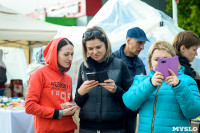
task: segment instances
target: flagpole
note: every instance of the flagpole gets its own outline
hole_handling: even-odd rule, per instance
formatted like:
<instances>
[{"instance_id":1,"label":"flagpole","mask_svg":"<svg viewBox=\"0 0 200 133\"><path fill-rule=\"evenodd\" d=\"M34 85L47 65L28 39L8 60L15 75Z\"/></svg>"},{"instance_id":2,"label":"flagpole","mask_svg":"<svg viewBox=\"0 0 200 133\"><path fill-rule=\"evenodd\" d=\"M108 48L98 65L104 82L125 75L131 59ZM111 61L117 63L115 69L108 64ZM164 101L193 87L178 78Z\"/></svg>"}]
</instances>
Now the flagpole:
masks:
<instances>
[{"instance_id":1,"label":"flagpole","mask_svg":"<svg viewBox=\"0 0 200 133\"><path fill-rule=\"evenodd\" d=\"M177 8L177 4L175 0L172 0L173 12L173 18L176 24L178 25L178 19Z\"/></svg>"}]
</instances>

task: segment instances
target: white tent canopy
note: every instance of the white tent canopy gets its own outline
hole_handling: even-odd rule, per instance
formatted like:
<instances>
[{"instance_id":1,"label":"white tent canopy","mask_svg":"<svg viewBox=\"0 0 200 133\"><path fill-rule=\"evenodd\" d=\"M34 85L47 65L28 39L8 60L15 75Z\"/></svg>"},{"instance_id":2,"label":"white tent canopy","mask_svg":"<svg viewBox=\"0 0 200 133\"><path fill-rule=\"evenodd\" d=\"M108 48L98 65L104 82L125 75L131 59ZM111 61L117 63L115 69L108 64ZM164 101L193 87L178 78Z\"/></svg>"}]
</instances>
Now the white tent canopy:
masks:
<instances>
[{"instance_id":1,"label":"white tent canopy","mask_svg":"<svg viewBox=\"0 0 200 133\"><path fill-rule=\"evenodd\" d=\"M35 47L35 45L34 44L41 46L48 43L50 41L56 36L57 32L59 33L57 34L65 34L65 37L71 36L75 36L73 38L77 38L76 40L80 39L79 38L78 34L80 33L81 35L81 29L85 28L83 27L60 26L58 25L52 24L45 22L39 21L20 14L1 5L0 6L0 16L1 20L0 25L0 47L4 52L3 60L7 68L7 79L8 77L7 83L9 83L11 79L22 79L24 82L28 80L28 76L26 73L28 58L28 61L32 51L34 53L36 48L34 48L31 52L30 47ZM61 32L59 29L65 29L65 32Z\"/></svg>"},{"instance_id":2,"label":"white tent canopy","mask_svg":"<svg viewBox=\"0 0 200 133\"><path fill-rule=\"evenodd\" d=\"M0 40L18 40L37 41L49 41L56 35L57 31L60 26L41 21L35 20L27 16L22 15L5 7L1 5L0 6L0 16L1 20L0 25Z\"/></svg>"},{"instance_id":3,"label":"white tent canopy","mask_svg":"<svg viewBox=\"0 0 200 133\"><path fill-rule=\"evenodd\" d=\"M4 52L3 60L7 68L7 83L9 83L11 79L21 79L24 81L28 80L25 71L26 73L27 63L29 62L30 50L30 44L38 44L40 45L46 43L52 39L56 34L58 29L60 26L44 22L39 21L20 14L1 5L0 6L0 16L1 20L0 25L0 47Z\"/></svg>"}]
</instances>

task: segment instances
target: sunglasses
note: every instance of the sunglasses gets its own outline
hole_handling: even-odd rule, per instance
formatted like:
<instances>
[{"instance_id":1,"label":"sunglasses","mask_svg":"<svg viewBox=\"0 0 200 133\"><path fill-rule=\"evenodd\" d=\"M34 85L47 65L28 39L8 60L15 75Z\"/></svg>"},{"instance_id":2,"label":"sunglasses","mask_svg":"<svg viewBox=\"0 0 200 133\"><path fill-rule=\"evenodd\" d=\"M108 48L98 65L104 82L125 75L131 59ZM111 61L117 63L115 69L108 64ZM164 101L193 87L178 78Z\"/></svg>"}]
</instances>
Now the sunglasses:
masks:
<instances>
[{"instance_id":1,"label":"sunglasses","mask_svg":"<svg viewBox=\"0 0 200 133\"><path fill-rule=\"evenodd\" d=\"M101 37L102 32L99 30L95 29L95 30L85 32L83 35L84 40L85 39L88 39L92 37L92 36L97 37Z\"/></svg>"}]
</instances>

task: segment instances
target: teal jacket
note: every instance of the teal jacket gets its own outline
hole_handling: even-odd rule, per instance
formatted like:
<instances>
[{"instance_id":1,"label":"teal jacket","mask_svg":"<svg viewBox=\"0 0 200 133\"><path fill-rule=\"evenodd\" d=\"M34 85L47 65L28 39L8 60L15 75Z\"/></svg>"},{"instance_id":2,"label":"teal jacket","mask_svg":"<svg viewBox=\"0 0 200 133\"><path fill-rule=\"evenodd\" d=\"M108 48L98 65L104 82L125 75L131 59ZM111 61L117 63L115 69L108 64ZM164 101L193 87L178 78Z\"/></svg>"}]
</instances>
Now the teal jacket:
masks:
<instances>
[{"instance_id":1,"label":"teal jacket","mask_svg":"<svg viewBox=\"0 0 200 133\"><path fill-rule=\"evenodd\" d=\"M154 71L147 75L138 75L134 78L134 82L127 92L123 96L123 101L126 106L130 109L134 111L135 110L139 110L139 126L138 133L150 133L153 129L153 133L168 133L191 131L192 129L190 126L190 119L200 116L200 98L198 95L198 90L197 85L193 78L183 73L183 67L180 68L178 77L180 82L176 87L168 86L164 80L159 90L159 86L155 87L152 84L150 80L153 75L154 75Z\"/></svg>"}]
</instances>

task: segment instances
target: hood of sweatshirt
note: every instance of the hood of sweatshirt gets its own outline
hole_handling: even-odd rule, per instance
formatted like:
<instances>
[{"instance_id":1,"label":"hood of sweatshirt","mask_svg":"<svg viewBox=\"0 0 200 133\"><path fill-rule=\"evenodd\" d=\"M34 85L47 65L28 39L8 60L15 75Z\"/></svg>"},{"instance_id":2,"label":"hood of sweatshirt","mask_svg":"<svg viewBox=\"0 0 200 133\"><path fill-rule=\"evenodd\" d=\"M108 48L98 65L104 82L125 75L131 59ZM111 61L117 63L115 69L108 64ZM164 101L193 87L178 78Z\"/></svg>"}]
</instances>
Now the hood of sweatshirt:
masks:
<instances>
[{"instance_id":1,"label":"hood of sweatshirt","mask_svg":"<svg viewBox=\"0 0 200 133\"><path fill-rule=\"evenodd\" d=\"M69 70L71 66L70 64L70 67L66 69L67 68L62 68L60 67L62 66L58 65L57 54L57 50L58 42L59 44L60 40L65 39L67 38L56 38L52 40L46 47L43 52L43 56L46 62L46 65L50 67L52 69L56 71L65 72L69 71ZM64 71L61 69L65 69Z\"/></svg>"}]
</instances>

